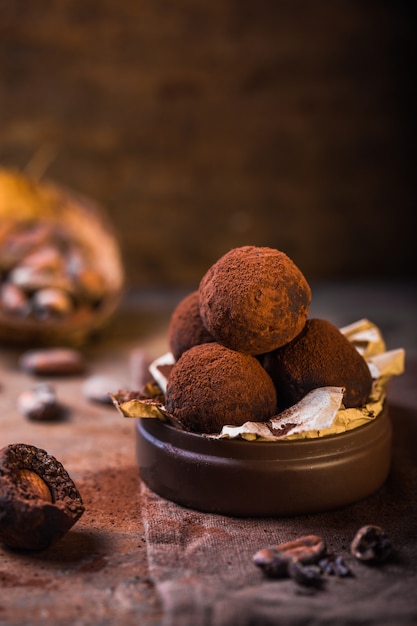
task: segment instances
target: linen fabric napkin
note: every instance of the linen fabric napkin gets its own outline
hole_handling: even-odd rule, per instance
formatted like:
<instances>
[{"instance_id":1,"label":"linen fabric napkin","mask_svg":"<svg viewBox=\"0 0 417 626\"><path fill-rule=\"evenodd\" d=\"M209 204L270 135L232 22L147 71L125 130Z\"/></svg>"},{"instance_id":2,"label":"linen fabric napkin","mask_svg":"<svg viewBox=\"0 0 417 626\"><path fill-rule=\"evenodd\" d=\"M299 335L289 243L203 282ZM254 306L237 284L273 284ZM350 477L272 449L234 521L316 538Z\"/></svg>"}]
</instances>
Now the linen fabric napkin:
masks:
<instances>
[{"instance_id":1,"label":"linen fabric napkin","mask_svg":"<svg viewBox=\"0 0 417 626\"><path fill-rule=\"evenodd\" d=\"M147 541L150 574L162 601L164 614L163 626L312 626L337 625L414 626L417 622L417 464L417 413L402 406L390 409L394 430L393 455L391 472L384 486L367 499L336 511L288 518L238 518L197 512L172 503L151 492L143 482L141 487L142 511ZM352 573L349 577L327 576L323 587L306 587L289 578L269 579L253 562L252 557L259 549L295 539L306 534L318 534L325 540L328 552L342 556ZM392 557L383 564L369 566L358 561L350 554L350 544L357 531L366 524L376 524L384 528L394 548Z\"/></svg>"}]
</instances>

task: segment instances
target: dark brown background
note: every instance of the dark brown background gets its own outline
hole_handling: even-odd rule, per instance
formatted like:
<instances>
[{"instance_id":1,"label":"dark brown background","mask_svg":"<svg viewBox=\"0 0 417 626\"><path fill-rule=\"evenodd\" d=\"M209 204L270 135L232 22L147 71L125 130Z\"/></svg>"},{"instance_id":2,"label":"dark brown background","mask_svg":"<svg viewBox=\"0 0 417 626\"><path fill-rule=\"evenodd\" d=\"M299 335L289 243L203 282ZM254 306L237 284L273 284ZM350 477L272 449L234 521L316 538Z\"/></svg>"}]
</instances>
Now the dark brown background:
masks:
<instances>
[{"instance_id":1,"label":"dark brown background","mask_svg":"<svg viewBox=\"0 0 417 626\"><path fill-rule=\"evenodd\" d=\"M150 0L0 0L0 166L14 166L47 176L98 199L108 208L122 243L129 284L135 287L194 286L211 263L232 247L249 243L281 248L294 259L309 279L402 278L413 275L409 265L416 241L411 223L415 196L413 155L415 106L413 64L415 60L410 3L403 2L231 0L205 2Z\"/></svg>"}]
</instances>

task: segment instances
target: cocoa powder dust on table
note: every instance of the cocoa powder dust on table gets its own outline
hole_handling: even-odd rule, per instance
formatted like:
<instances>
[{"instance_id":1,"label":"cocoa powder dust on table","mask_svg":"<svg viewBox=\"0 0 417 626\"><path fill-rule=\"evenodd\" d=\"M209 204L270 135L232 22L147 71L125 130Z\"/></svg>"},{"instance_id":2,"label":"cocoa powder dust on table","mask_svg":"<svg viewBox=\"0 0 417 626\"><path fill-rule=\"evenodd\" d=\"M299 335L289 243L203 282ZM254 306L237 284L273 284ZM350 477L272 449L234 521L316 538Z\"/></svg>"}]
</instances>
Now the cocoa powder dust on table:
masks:
<instances>
[{"instance_id":1,"label":"cocoa powder dust on table","mask_svg":"<svg viewBox=\"0 0 417 626\"><path fill-rule=\"evenodd\" d=\"M122 623L127 625L142 624L159 626L162 622L162 612L159 598L149 574L146 542L142 514L139 471L136 464L127 465L122 463L105 469L87 471L77 478L77 486L82 495L85 508L84 514L62 539L36 557L12 553L0 546L1 565L0 570L0 585L8 589L2 598L2 608L0 622L14 625L27 623L30 610L30 624L45 624L45 614L47 624L75 624Z\"/></svg>"},{"instance_id":2,"label":"cocoa powder dust on table","mask_svg":"<svg viewBox=\"0 0 417 626\"><path fill-rule=\"evenodd\" d=\"M114 534L114 540L128 532L135 536L138 540L142 538L143 526L141 515L140 480L139 471L136 465L131 466L111 467L94 472L90 471L86 472L79 484L79 488L82 492L85 505L84 517L80 521L80 525L89 528L100 529L100 533L105 534L109 531Z\"/></svg>"}]
</instances>

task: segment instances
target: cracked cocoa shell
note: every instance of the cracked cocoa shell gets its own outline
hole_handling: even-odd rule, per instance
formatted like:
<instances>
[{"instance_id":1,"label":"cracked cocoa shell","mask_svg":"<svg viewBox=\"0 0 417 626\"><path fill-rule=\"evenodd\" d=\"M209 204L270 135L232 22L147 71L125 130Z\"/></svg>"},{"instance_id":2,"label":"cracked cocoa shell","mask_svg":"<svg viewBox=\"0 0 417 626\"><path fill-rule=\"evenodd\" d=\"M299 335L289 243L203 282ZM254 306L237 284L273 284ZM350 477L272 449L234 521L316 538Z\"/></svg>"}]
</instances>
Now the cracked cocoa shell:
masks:
<instances>
[{"instance_id":1,"label":"cracked cocoa shell","mask_svg":"<svg viewBox=\"0 0 417 626\"><path fill-rule=\"evenodd\" d=\"M68 473L60 462L44 450L28 444L11 444L0 449L0 541L10 548L33 550L41 550L45 549L63 537L85 511L80 493Z\"/></svg>"}]
</instances>

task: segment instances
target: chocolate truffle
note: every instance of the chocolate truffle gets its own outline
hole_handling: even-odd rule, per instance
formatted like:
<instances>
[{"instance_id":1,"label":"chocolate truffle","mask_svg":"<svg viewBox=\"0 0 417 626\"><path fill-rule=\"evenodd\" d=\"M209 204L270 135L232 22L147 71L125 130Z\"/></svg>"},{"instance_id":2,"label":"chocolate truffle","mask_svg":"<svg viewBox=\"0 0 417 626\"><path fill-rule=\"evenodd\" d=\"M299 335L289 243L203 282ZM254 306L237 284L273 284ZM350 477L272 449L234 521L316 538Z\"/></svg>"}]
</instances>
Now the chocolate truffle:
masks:
<instances>
[{"instance_id":1,"label":"chocolate truffle","mask_svg":"<svg viewBox=\"0 0 417 626\"><path fill-rule=\"evenodd\" d=\"M200 282L199 289L200 312L204 325L218 342L232 349L253 355L259 355L273 350L289 342L302 331L307 318L311 297L311 289L304 276L291 259L284 253L278 250L266 247L244 246L231 250L210 267Z\"/></svg>"},{"instance_id":2,"label":"chocolate truffle","mask_svg":"<svg viewBox=\"0 0 417 626\"><path fill-rule=\"evenodd\" d=\"M203 324L200 314L199 307L199 296L198 289L189 294L178 303L171 316L168 332L168 341L170 350L176 361L187 350L195 345L216 341Z\"/></svg>"},{"instance_id":3,"label":"chocolate truffle","mask_svg":"<svg viewBox=\"0 0 417 626\"><path fill-rule=\"evenodd\" d=\"M193 432L210 434L219 433L224 425L240 426L247 421L265 421L276 413L276 391L270 376L255 357L234 351L215 342L195 346L186 351L174 365L168 380L166 394L166 409L185 429Z\"/></svg>"},{"instance_id":4,"label":"chocolate truffle","mask_svg":"<svg viewBox=\"0 0 417 626\"><path fill-rule=\"evenodd\" d=\"M366 361L344 335L330 321L319 319L308 319L301 333L292 341L284 346L263 356L261 360L266 370L270 375L277 389L279 411L299 402L309 391L319 387L332 386L345 388L343 403L346 408L358 407L366 403L372 387L372 377Z\"/></svg>"}]
</instances>

